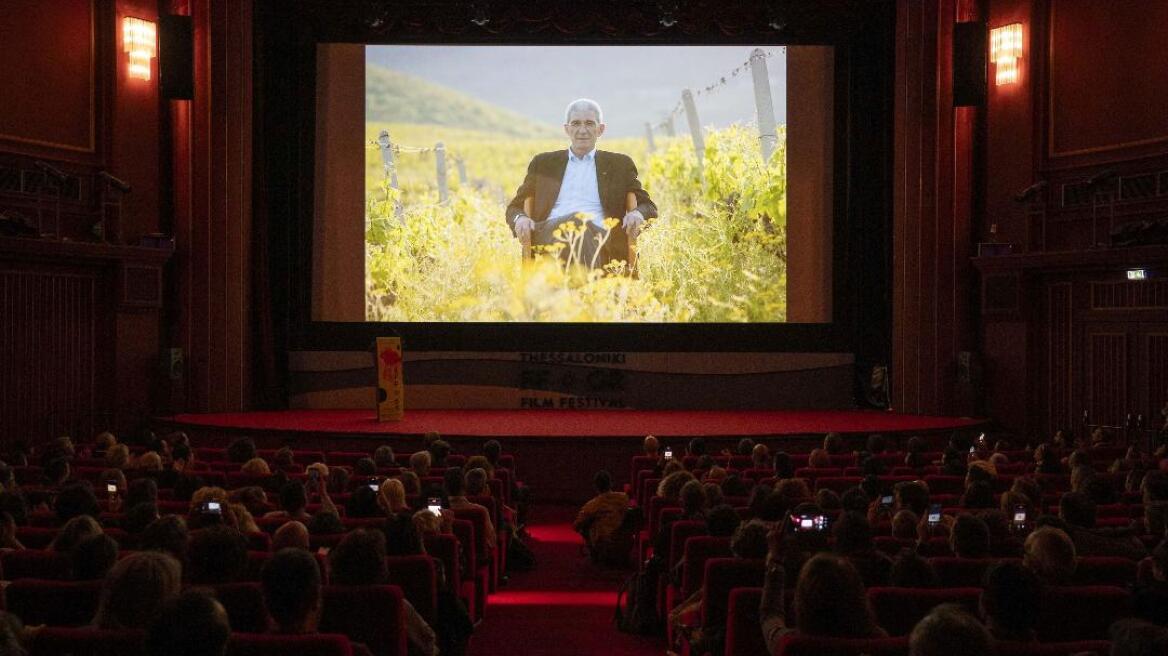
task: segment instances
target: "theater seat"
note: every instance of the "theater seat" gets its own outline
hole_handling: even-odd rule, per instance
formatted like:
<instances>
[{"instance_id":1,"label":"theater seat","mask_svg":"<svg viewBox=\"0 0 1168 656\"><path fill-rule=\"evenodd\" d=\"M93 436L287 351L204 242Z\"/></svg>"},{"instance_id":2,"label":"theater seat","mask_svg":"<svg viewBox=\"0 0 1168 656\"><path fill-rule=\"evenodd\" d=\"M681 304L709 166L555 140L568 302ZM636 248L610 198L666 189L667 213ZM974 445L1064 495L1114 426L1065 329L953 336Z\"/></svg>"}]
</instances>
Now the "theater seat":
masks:
<instances>
[{"instance_id":1,"label":"theater seat","mask_svg":"<svg viewBox=\"0 0 1168 656\"><path fill-rule=\"evenodd\" d=\"M227 656L328 656L352 656L352 648L349 638L343 635L335 634L300 635L280 635L233 633L228 641Z\"/></svg>"},{"instance_id":2,"label":"theater seat","mask_svg":"<svg viewBox=\"0 0 1168 656\"><path fill-rule=\"evenodd\" d=\"M406 623L402 589L393 585L373 585L369 586L325 586L322 590L322 613L320 623L320 631L344 634L354 641L362 643L378 656L406 656L407 650Z\"/></svg>"},{"instance_id":3,"label":"theater seat","mask_svg":"<svg viewBox=\"0 0 1168 656\"><path fill-rule=\"evenodd\" d=\"M71 565L68 555L52 551L27 549L29 550L13 551L0 553L0 570L6 580L15 580L26 578L52 580L67 580L71 578Z\"/></svg>"},{"instance_id":4,"label":"theater seat","mask_svg":"<svg viewBox=\"0 0 1168 656\"><path fill-rule=\"evenodd\" d=\"M427 555L413 555L409 556L387 556L388 583L400 587L405 595L418 612L431 626L435 625L437 612L437 598L436 571L433 559Z\"/></svg>"},{"instance_id":5,"label":"theater seat","mask_svg":"<svg viewBox=\"0 0 1168 656\"><path fill-rule=\"evenodd\" d=\"M985 572L991 567L1000 562L1010 562L1021 563L1020 559L974 558L962 558L950 556L929 557L929 562L937 573L940 587L978 587L983 585Z\"/></svg>"},{"instance_id":6,"label":"theater seat","mask_svg":"<svg viewBox=\"0 0 1168 656\"><path fill-rule=\"evenodd\" d=\"M1127 586L1132 584L1136 581L1138 569L1138 562L1127 558L1098 556L1086 556L1078 560L1072 582L1076 585L1102 585Z\"/></svg>"},{"instance_id":7,"label":"theater seat","mask_svg":"<svg viewBox=\"0 0 1168 656\"><path fill-rule=\"evenodd\" d=\"M128 630L122 631L85 628L46 627L36 633L29 647L29 656L60 656L65 653L74 656L136 656L145 654L143 646L144 632L139 630Z\"/></svg>"},{"instance_id":8,"label":"theater seat","mask_svg":"<svg viewBox=\"0 0 1168 656\"><path fill-rule=\"evenodd\" d=\"M908 641L907 637L862 639L820 637L789 633L780 638L774 652L775 656L906 656L908 652Z\"/></svg>"},{"instance_id":9,"label":"theater seat","mask_svg":"<svg viewBox=\"0 0 1168 656\"><path fill-rule=\"evenodd\" d=\"M759 610L762 594L762 587L731 589L728 601L724 656L754 656L767 654L767 647L763 638Z\"/></svg>"},{"instance_id":10,"label":"theater seat","mask_svg":"<svg viewBox=\"0 0 1168 656\"><path fill-rule=\"evenodd\" d=\"M1037 628L1039 641L1051 641L1104 640L1109 637L1108 628L1114 621L1131 615L1132 600L1127 590L1114 586L1067 586L1047 588L1044 593L1039 623Z\"/></svg>"},{"instance_id":11,"label":"theater seat","mask_svg":"<svg viewBox=\"0 0 1168 656\"><path fill-rule=\"evenodd\" d=\"M708 628L724 628L727 623L729 599L733 590L738 588L759 587L763 585L765 570L764 559L712 558L706 562L703 592L701 626Z\"/></svg>"},{"instance_id":12,"label":"theater seat","mask_svg":"<svg viewBox=\"0 0 1168 656\"><path fill-rule=\"evenodd\" d=\"M268 618L264 603L261 583L254 582L236 582L232 583L219 584L212 586L216 597L224 607L228 614L230 625L234 631L245 632L264 632L267 628Z\"/></svg>"},{"instance_id":13,"label":"theater seat","mask_svg":"<svg viewBox=\"0 0 1168 656\"><path fill-rule=\"evenodd\" d=\"M81 582L31 579L20 579L13 582L4 590L6 609L21 618L26 625L43 625L66 627L85 625L92 621L97 608L102 584L102 580Z\"/></svg>"},{"instance_id":14,"label":"theater seat","mask_svg":"<svg viewBox=\"0 0 1168 656\"><path fill-rule=\"evenodd\" d=\"M1103 640L1086 640L1088 641L1065 642L1049 642L1045 643L1000 641L996 643L996 656L1063 656L1085 654L1092 654L1096 656L1107 656L1110 652L1110 642Z\"/></svg>"},{"instance_id":15,"label":"theater seat","mask_svg":"<svg viewBox=\"0 0 1168 656\"><path fill-rule=\"evenodd\" d=\"M875 587L868 589L867 594L878 622L891 636L907 636L916 624L937 606L946 603L958 603L976 616L982 589L974 587L924 589L918 588Z\"/></svg>"}]
</instances>

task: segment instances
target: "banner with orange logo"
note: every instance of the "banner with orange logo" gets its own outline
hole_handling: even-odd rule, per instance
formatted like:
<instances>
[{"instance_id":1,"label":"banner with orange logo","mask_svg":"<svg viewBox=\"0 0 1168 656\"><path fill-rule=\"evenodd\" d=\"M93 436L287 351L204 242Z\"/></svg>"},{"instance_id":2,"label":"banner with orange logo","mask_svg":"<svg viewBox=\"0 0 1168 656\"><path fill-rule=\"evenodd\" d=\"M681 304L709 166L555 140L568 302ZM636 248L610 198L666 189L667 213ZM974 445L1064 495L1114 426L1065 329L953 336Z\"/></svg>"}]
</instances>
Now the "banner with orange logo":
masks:
<instances>
[{"instance_id":1,"label":"banner with orange logo","mask_svg":"<svg viewBox=\"0 0 1168 656\"><path fill-rule=\"evenodd\" d=\"M376 346L378 374L377 401L378 421L393 421L402 419L404 412L404 385L402 363L402 346L400 337L378 337Z\"/></svg>"}]
</instances>

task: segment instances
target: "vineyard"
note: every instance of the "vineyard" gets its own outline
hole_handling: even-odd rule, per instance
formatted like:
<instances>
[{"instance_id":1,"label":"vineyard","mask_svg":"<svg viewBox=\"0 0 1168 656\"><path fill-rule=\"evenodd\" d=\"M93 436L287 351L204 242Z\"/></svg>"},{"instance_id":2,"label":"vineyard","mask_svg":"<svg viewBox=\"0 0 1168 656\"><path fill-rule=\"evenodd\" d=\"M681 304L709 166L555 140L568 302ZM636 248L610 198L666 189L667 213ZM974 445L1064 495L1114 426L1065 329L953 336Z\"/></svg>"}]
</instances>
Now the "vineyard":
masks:
<instances>
[{"instance_id":1,"label":"vineyard","mask_svg":"<svg viewBox=\"0 0 1168 656\"><path fill-rule=\"evenodd\" d=\"M399 189L389 186L379 151L371 146L366 159L366 319L377 321L559 322L780 322L786 319L785 140L780 128L777 150L765 167L760 159L757 130L746 125L706 131L701 176L689 138L658 138L652 153L643 139L602 139L598 148L629 154L639 166L641 180L661 213L639 237L637 278L562 264L553 254L526 262L504 219L504 207L522 181L529 160L538 152L565 148L564 139L510 139L491 133L429 125L368 123L366 136L373 143L384 128L396 143L428 147L442 140L452 163L461 160L467 180L463 182L454 163L447 168L448 200L440 203L435 177L434 152L398 152L395 165Z\"/></svg>"}]
</instances>

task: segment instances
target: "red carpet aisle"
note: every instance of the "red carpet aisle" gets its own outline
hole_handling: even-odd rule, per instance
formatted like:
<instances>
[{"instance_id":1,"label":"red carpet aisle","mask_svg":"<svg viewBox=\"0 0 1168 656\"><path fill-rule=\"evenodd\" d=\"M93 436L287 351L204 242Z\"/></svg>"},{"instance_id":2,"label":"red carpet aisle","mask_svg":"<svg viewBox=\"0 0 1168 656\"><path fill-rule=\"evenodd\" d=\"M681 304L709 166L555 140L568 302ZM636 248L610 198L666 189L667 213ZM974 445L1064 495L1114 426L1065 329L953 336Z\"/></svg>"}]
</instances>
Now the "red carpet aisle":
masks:
<instances>
[{"instance_id":1,"label":"red carpet aisle","mask_svg":"<svg viewBox=\"0 0 1168 656\"><path fill-rule=\"evenodd\" d=\"M594 566L580 554L580 540L571 527L575 509L553 506L533 508L528 527L532 540L528 541L537 558L536 568L530 572L511 574L510 583L491 596L484 620L471 640L470 656L566 656L570 655L659 656L665 653L665 638L635 636L618 632L612 620L617 588L632 571L605 570Z\"/></svg>"}]
</instances>

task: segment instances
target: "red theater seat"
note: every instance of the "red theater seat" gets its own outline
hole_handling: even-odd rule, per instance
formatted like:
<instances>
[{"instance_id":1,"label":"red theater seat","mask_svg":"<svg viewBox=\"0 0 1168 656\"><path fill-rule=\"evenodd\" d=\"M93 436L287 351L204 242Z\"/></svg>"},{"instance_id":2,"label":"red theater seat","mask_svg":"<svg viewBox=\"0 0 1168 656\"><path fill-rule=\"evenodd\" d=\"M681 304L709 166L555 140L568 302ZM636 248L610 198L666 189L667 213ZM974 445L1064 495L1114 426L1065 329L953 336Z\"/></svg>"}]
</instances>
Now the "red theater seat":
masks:
<instances>
[{"instance_id":1,"label":"red theater seat","mask_svg":"<svg viewBox=\"0 0 1168 656\"><path fill-rule=\"evenodd\" d=\"M759 586L750 588L738 588L731 590L728 601L727 612L727 623L724 656L755 656L767 654L767 647L761 631L761 620L759 612L762 590Z\"/></svg>"},{"instance_id":2,"label":"red theater seat","mask_svg":"<svg viewBox=\"0 0 1168 656\"><path fill-rule=\"evenodd\" d=\"M1100 585L1127 586L1135 583L1139 565L1136 561L1120 557L1087 556L1078 559L1073 581L1074 585Z\"/></svg>"},{"instance_id":3,"label":"red theater seat","mask_svg":"<svg viewBox=\"0 0 1168 656\"><path fill-rule=\"evenodd\" d=\"M1132 600L1127 590L1113 586L1069 586L1047 588L1044 593L1038 631L1039 640L1046 642L1053 641L1104 640L1109 637L1108 629L1114 621L1131 615Z\"/></svg>"},{"instance_id":4,"label":"red theater seat","mask_svg":"<svg viewBox=\"0 0 1168 656\"><path fill-rule=\"evenodd\" d=\"M280 635L233 633L229 639L226 656L352 656L352 647L348 636L336 634L300 635Z\"/></svg>"},{"instance_id":5,"label":"red theater seat","mask_svg":"<svg viewBox=\"0 0 1168 656\"><path fill-rule=\"evenodd\" d=\"M1000 562L1021 562L1020 559L981 558L975 559L950 556L930 557L929 562L937 573L939 582L942 587L979 587L983 585L985 572L991 567Z\"/></svg>"},{"instance_id":6,"label":"red theater seat","mask_svg":"<svg viewBox=\"0 0 1168 656\"><path fill-rule=\"evenodd\" d=\"M908 641L907 637L864 639L834 638L807 636L796 633L789 633L780 638L774 650L776 656L906 656L908 652Z\"/></svg>"},{"instance_id":7,"label":"red theater seat","mask_svg":"<svg viewBox=\"0 0 1168 656\"><path fill-rule=\"evenodd\" d=\"M425 620L433 626L437 616L437 589L436 572L433 559L428 555L413 555L409 556L391 556L386 559L388 574L388 583L400 587L406 597Z\"/></svg>"},{"instance_id":8,"label":"red theater seat","mask_svg":"<svg viewBox=\"0 0 1168 656\"><path fill-rule=\"evenodd\" d=\"M1064 656L1084 654L1090 654L1094 656L1107 656L1110 652L1111 643L1104 640L1087 640L1072 642L1049 642L1045 643L1000 641L996 643L995 650L996 656Z\"/></svg>"},{"instance_id":9,"label":"red theater seat","mask_svg":"<svg viewBox=\"0 0 1168 656\"><path fill-rule=\"evenodd\" d=\"M73 626L82 626L92 621L98 605L102 581L86 581L82 582L32 579L21 579L12 582L4 591L6 609L19 617L26 625Z\"/></svg>"},{"instance_id":10,"label":"red theater seat","mask_svg":"<svg viewBox=\"0 0 1168 656\"><path fill-rule=\"evenodd\" d=\"M402 589L393 585L350 586L325 586L322 590L323 605L320 626L321 631L346 635L352 640L363 644L378 656L405 656L407 652L406 623Z\"/></svg>"},{"instance_id":11,"label":"red theater seat","mask_svg":"<svg viewBox=\"0 0 1168 656\"><path fill-rule=\"evenodd\" d=\"M878 622L891 636L906 636L911 632L913 627L935 607L945 603L958 603L976 616L982 588L944 588L930 589L879 587L868 588L867 594Z\"/></svg>"},{"instance_id":12,"label":"red theater seat","mask_svg":"<svg viewBox=\"0 0 1168 656\"><path fill-rule=\"evenodd\" d=\"M706 562L705 569L701 623L702 627L726 627L727 621L730 595L735 588L762 587L765 573L765 562L761 559L713 558Z\"/></svg>"},{"instance_id":13,"label":"red theater seat","mask_svg":"<svg viewBox=\"0 0 1168 656\"><path fill-rule=\"evenodd\" d=\"M67 580L71 578L71 565L68 555L46 550L30 550L13 551L0 553L0 569L5 579L13 581L24 578L56 580Z\"/></svg>"},{"instance_id":14,"label":"red theater seat","mask_svg":"<svg viewBox=\"0 0 1168 656\"><path fill-rule=\"evenodd\" d=\"M144 654L143 640L145 632L138 630L101 630L86 628L45 627L36 633L29 647L29 656L59 656L66 654L73 656L135 656Z\"/></svg>"}]
</instances>

